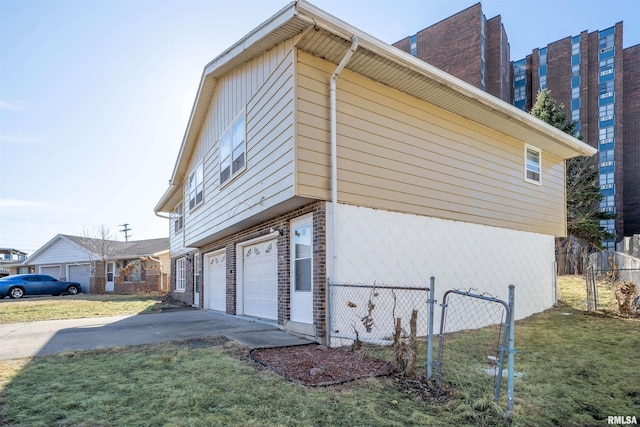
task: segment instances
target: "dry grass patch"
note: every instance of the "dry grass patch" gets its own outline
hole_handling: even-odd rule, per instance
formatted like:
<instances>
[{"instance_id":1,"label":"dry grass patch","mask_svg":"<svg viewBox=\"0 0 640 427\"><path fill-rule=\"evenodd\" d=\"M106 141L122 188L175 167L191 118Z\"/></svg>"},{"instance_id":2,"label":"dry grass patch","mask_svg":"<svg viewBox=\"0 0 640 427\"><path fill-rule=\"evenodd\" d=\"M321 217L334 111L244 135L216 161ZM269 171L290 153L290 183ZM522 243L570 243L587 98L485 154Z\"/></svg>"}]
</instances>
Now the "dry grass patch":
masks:
<instances>
[{"instance_id":1,"label":"dry grass patch","mask_svg":"<svg viewBox=\"0 0 640 427\"><path fill-rule=\"evenodd\" d=\"M17 300L0 299L0 324L37 321L110 316L140 314L155 312L176 305L160 296L103 295L87 294L80 294L72 296L28 298Z\"/></svg>"}]
</instances>

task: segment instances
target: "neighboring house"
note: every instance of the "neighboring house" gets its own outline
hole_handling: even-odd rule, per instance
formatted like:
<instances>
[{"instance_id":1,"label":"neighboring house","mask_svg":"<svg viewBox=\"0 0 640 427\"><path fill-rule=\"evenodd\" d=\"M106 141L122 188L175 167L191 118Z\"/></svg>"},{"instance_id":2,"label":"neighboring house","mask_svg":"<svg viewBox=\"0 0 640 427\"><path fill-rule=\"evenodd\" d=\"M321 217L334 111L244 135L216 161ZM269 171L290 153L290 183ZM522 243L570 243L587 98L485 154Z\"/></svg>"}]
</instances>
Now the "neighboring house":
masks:
<instances>
[{"instance_id":1,"label":"neighboring house","mask_svg":"<svg viewBox=\"0 0 640 427\"><path fill-rule=\"evenodd\" d=\"M428 285L430 275L436 277L440 302L445 289L474 287L506 298L508 284L516 284L516 314L518 319L550 307L554 302L554 237L566 235L565 158L595 154L595 149L504 102L342 22L303 0L288 5L206 66L168 188L154 211L171 214L171 295L203 308L268 320L286 330L301 333L321 341L325 335L327 282L378 283L406 286Z\"/></svg>"},{"instance_id":2,"label":"neighboring house","mask_svg":"<svg viewBox=\"0 0 640 427\"><path fill-rule=\"evenodd\" d=\"M13 248L0 248L0 277L2 277L11 274L11 269L14 265L22 263L27 257L27 253Z\"/></svg>"},{"instance_id":3,"label":"neighboring house","mask_svg":"<svg viewBox=\"0 0 640 427\"><path fill-rule=\"evenodd\" d=\"M27 267L31 272L50 275L58 279L80 283L85 293L103 293L108 292L132 294L142 292L155 292L168 291L170 265L169 256L169 238L164 238L125 242L59 234L31 255L24 263L22 267Z\"/></svg>"}]
</instances>

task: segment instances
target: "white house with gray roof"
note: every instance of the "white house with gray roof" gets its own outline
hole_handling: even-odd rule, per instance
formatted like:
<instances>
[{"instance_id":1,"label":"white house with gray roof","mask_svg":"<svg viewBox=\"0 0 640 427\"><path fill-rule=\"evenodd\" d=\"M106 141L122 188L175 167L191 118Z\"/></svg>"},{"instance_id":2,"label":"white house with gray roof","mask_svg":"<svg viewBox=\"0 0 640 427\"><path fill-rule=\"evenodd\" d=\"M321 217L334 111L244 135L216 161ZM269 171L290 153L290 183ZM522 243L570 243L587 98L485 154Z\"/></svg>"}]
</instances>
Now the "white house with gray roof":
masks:
<instances>
[{"instance_id":1,"label":"white house with gray roof","mask_svg":"<svg viewBox=\"0 0 640 427\"><path fill-rule=\"evenodd\" d=\"M72 281L80 283L85 293L102 293L106 292L123 293L158 292L167 291L170 273L169 262L169 238L161 238L126 242L59 234L35 252L19 266L15 266L16 271L50 275L56 279Z\"/></svg>"}]
</instances>

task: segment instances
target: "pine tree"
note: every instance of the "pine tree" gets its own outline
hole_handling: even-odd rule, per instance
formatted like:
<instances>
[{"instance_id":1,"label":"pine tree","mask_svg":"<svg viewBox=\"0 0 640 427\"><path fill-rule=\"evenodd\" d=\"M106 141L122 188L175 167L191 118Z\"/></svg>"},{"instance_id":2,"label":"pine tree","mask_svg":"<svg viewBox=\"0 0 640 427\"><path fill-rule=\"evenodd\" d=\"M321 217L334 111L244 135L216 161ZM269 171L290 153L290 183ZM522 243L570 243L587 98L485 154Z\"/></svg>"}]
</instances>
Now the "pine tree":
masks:
<instances>
[{"instance_id":1,"label":"pine tree","mask_svg":"<svg viewBox=\"0 0 640 427\"><path fill-rule=\"evenodd\" d=\"M590 157L583 156L566 160L567 235L567 239L557 239L557 247L559 254L559 261L567 260L571 254L575 252L572 242L577 239L586 242L585 252L590 252L593 248L602 249L602 241L615 236L599 225L601 221L616 218L614 214L599 211L599 203L603 197L598 186L598 173L595 156ZM582 139L577 133L577 122L568 120L562 103L557 103L550 95L548 89L539 91L536 102L531 111L532 115L564 132ZM567 273L566 262L558 262L559 273Z\"/></svg>"}]
</instances>

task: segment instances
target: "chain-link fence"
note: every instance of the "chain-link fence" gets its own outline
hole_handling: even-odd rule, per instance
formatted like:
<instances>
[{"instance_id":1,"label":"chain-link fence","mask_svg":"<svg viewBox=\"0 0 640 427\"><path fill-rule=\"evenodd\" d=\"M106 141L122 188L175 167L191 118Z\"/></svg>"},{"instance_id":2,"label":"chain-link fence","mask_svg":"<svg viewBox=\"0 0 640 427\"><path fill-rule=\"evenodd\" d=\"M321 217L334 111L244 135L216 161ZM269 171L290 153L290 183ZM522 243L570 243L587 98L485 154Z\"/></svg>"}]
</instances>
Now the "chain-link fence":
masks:
<instances>
[{"instance_id":1,"label":"chain-link fence","mask_svg":"<svg viewBox=\"0 0 640 427\"><path fill-rule=\"evenodd\" d=\"M511 411L513 407L513 378L514 374L513 359L513 310L514 286L509 286L509 303L490 296L455 290L447 291L443 297L442 310L436 366L436 385L441 387L446 384L461 392L466 393L478 399L489 399L499 401L504 376L507 376L507 411Z\"/></svg>"},{"instance_id":2,"label":"chain-link fence","mask_svg":"<svg viewBox=\"0 0 640 427\"><path fill-rule=\"evenodd\" d=\"M640 316L640 259L619 252L607 251L590 254L586 274L586 311L602 311L625 315Z\"/></svg>"},{"instance_id":3,"label":"chain-link fence","mask_svg":"<svg viewBox=\"0 0 640 427\"><path fill-rule=\"evenodd\" d=\"M327 338L330 346L348 345L357 340L364 343L387 345L392 344L398 321L405 333L409 333L411 319L414 311L417 311L416 323L417 337L424 339L428 336L429 328L428 316L429 310L429 287L402 287L382 285L350 284L342 284L330 283L328 287L330 294L329 299L330 303L329 312L330 325Z\"/></svg>"}]
</instances>

